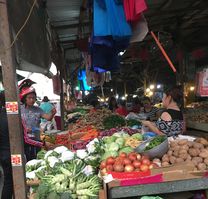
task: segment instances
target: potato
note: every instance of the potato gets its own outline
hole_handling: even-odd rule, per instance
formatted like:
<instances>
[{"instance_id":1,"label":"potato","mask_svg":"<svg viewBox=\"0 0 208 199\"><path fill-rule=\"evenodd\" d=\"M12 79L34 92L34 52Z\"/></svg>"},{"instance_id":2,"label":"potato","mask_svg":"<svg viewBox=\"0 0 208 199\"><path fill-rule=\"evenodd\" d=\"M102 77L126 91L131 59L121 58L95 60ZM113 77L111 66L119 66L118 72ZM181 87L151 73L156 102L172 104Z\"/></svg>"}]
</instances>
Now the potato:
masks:
<instances>
[{"instance_id":1,"label":"potato","mask_svg":"<svg viewBox=\"0 0 208 199\"><path fill-rule=\"evenodd\" d=\"M170 166L169 162L162 162L162 166L165 167Z\"/></svg>"},{"instance_id":2,"label":"potato","mask_svg":"<svg viewBox=\"0 0 208 199\"><path fill-rule=\"evenodd\" d=\"M188 141L187 139L182 139L178 141L178 145L187 145Z\"/></svg>"},{"instance_id":3,"label":"potato","mask_svg":"<svg viewBox=\"0 0 208 199\"><path fill-rule=\"evenodd\" d=\"M208 152L206 151L202 152L201 153L200 151L199 156L203 158L208 158Z\"/></svg>"},{"instance_id":4,"label":"potato","mask_svg":"<svg viewBox=\"0 0 208 199\"><path fill-rule=\"evenodd\" d=\"M185 160L192 160L192 158L188 153L187 155L187 159Z\"/></svg>"},{"instance_id":5,"label":"potato","mask_svg":"<svg viewBox=\"0 0 208 199\"><path fill-rule=\"evenodd\" d=\"M176 158L176 163L180 163L185 161L181 158Z\"/></svg>"},{"instance_id":6,"label":"potato","mask_svg":"<svg viewBox=\"0 0 208 199\"><path fill-rule=\"evenodd\" d=\"M166 153L162 158L162 162L169 162L169 157Z\"/></svg>"},{"instance_id":7,"label":"potato","mask_svg":"<svg viewBox=\"0 0 208 199\"><path fill-rule=\"evenodd\" d=\"M188 155L187 153L185 154L179 154L179 158L183 158L181 159L186 160Z\"/></svg>"},{"instance_id":8,"label":"potato","mask_svg":"<svg viewBox=\"0 0 208 199\"><path fill-rule=\"evenodd\" d=\"M204 162L208 167L208 158L206 158L205 157Z\"/></svg>"},{"instance_id":9,"label":"potato","mask_svg":"<svg viewBox=\"0 0 208 199\"><path fill-rule=\"evenodd\" d=\"M197 166L198 165L198 161L196 160L192 160L194 159L191 160L194 165Z\"/></svg>"},{"instance_id":10,"label":"potato","mask_svg":"<svg viewBox=\"0 0 208 199\"><path fill-rule=\"evenodd\" d=\"M176 162L176 157L172 156L170 156L169 160L170 158L170 163L173 164Z\"/></svg>"},{"instance_id":11,"label":"potato","mask_svg":"<svg viewBox=\"0 0 208 199\"><path fill-rule=\"evenodd\" d=\"M199 163L197 166L197 168L201 171L202 171L206 170L206 166L207 167L205 163Z\"/></svg>"},{"instance_id":12,"label":"potato","mask_svg":"<svg viewBox=\"0 0 208 199\"><path fill-rule=\"evenodd\" d=\"M172 150L175 151L179 151L180 150L180 146L176 145L178 146L173 147Z\"/></svg>"},{"instance_id":13,"label":"potato","mask_svg":"<svg viewBox=\"0 0 208 199\"><path fill-rule=\"evenodd\" d=\"M204 138L198 138L193 141L199 143L200 143L204 145L204 146L208 146L208 141Z\"/></svg>"},{"instance_id":14,"label":"potato","mask_svg":"<svg viewBox=\"0 0 208 199\"><path fill-rule=\"evenodd\" d=\"M179 155L182 154L187 154L188 153L187 150L181 149L183 150L179 150Z\"/></svg>"},{"instance_id":15,"label":"potato","mask_svg":"<svg viewBox=\"0 0 208 199\"><path fill-rule=\"evenodd\" d=\"M202 163L203 162L203 158L199 157L193 157L194 158L191 160L196 161L199 163Z\"/></svg>"},{"instance_id":16,"label":"potato","mask_svg":"<svg viewBox=\"0 0 208 199\"><path fill-rule=\"evenodd\" d=\"M169 157L172 156L173 152L174 151L170 150L167 152L167 154Z\"/></svg>"},{"instance_id":17,"label":"potato","mask_svg":"<svg viewBox=\"0 0 208 199\"><path fill-rule=\"evenodd\" d=\"M193 148L198 149L204 148L204 145L203 144L194 142L193 147Z\"/></svg>"},{"instance_id":18,"label":"potato","mask_svg":"<svg viewBox=\"0 0 208 199\"><path fill-rule=\"evenodd\" d=\"M197 150L193 148L190 148L188 151L189 154L193 157L199 156L197 155L199 154Z\"/></svg>"},{"instance_id":19,"label":"potato","mask_svg":"<svg viewBox=\"0 0 208 199\"><path fill-rule=\"evenodd\" d=\"M187 145L190 147L192 147L194 142L190 141L188 141Z\"/></svg>"},{"instance_id":20,"label":"potato","mask_svg":"<svg viewBox=\"0 0 208 199\"><path fill-rule=\"evenodd\" d=\"M188 151L189 150L189 146L188 145L184 145L179 148L182 150L184 150Z\"/></svg>"},{"instance_id":21,"label":"potato","mask_svg":"<svg viewBox=\"0 0 208 199\"><path fill-rule=\"evenodd\" d=\"M173 156L178 157L179 153L179 151L174 151L173 154Z\"/></svg>"},{"instance_id":22,"label":"potato","mask_svg":"<svg viewBox=\"0 0 208 199\"><path fill-rule=\"evenodd\" d=\"M171 141L170 143L170 147L173 148L178 145L177 142L178 141Z\"/></svg>"}]
</instances>

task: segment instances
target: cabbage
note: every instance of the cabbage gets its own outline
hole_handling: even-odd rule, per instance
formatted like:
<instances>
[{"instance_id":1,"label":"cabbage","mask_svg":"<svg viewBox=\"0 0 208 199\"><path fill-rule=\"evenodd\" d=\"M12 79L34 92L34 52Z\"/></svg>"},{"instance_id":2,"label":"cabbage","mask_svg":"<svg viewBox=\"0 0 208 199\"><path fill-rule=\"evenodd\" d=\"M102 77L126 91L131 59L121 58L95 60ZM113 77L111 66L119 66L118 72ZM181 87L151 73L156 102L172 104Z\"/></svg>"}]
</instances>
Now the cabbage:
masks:
<instances>
[{"instance_id":1,"label":"cabbage","mask_svg":"<svg viewBox=\"0 0 208 199\"><path fill-rule=\"evenodd\" d=\"M122 148L123 147L125 142L124 138L120 138L122 137L118 138L117 138L115 142L119 145L119 148Z\"/></svg>"},{"instance_id":2,"label":"cabbage","mask_svg":"<svg viewBox=\"0 0 208 199\"><path fill-rule=\"evenodd\" d=\"M114 142L115 143L108 144L107 146L107 150L112 151L118 151L119 149L119 144L118 144Z\"/></svg>"},{"instance_id":3,"label":"cabbage","mask_svg":"<svg viewBox=\"0 0 208 199\"><path fill-rule=\"evenodd\" d=\"M131 136L131 137L136 139L140 141L144 140L143 139L143 138L142 134L138 133L134 134Z\"/></svg>"},{"instance_id":4,"label":"cabbage","mask_svg":"<svg viewBox=\"0 0 208 199\"><path fill-rule=\"evenodd\" d=\"M103 139L104 143L109 144L115 142L116 138L115 136L112 136L108 137L104 137Z\"/></svg>"},{"instance_id":5,"label":"cabbage","mask_svg":"<svg viewBox=\"0 0 208 199\"><path fill-rule=\"evenodd\" d=\"M118 152L116 151L109 151L105 152L101 159L104 160L111 156L113 157L117 157L118 156Z\"/></svg>"},{"instance_id":6,"label":"cabbage","mask_svg":"<svg viewBox=\"0 0 208 199\"><path fill-rule=\"evenodd\" d=\"M127 153L127 154L131 152L133 152L133 148L129 147L125 147L119 150L119 154L123 152Z\"/></svg>"}]
</instances>

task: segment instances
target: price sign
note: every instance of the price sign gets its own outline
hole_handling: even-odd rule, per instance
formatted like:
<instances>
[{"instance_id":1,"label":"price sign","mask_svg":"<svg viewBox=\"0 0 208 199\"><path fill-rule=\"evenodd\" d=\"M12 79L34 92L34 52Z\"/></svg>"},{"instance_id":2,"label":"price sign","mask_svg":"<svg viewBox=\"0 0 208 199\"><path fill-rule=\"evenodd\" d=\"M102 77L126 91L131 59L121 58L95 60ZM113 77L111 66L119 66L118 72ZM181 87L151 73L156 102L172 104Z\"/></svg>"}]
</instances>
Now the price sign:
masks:
<instances>
[{"instance_id":1,"label":"price sign","mask_svg":"<svg viewBox=\"0 0 208 199\"><path fill-rule=\"evenodd\" d=\"M18 102L6 102L6 108L7 114L18 114Z\"/></svg>"},{"instance_id":2,"label":"price sign","mask_svg":"<svg viewBox=\"0 0 208 199\"><path fill-rule=\"evenodd\" d=\"M12 155L11 156L11 160L12 166L22 166L22 158L20 154L14 154Z\"/></svg>"}]
</instances>

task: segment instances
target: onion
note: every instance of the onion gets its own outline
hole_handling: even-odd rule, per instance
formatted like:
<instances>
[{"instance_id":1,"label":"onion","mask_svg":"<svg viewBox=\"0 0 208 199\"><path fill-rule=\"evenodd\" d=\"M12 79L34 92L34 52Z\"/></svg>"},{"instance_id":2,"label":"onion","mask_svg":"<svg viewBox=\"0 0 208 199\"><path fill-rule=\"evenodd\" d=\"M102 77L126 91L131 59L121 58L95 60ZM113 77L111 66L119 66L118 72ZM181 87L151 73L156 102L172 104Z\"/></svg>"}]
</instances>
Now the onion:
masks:
<instances>
[{"instance_id":1,"label":"onion","mask_svg":"<svg viewBox=\"0 0 208 199\"><path fill-rule=\"evenodd\" d=\"M124 158L123 161L124 165L126 165L131 164L131 160L127 158Z\"/></svg>"},{"instance_id":2,"label":"onion","mask_svg":"<svg viewBox=\"0 0 208 199\"><path fill-rule=\"evenodd\" d=\"M113 165L115 163L115 159L112 157L108 157L106 161L106 164L109 165Z\"/></svg>"},{"instance_id":3,"label":"onion","mask_svg":"<svg viewBox=\"0 0 208 199\"><path fill-rule=\"evenodd\" d=\"M102 161L100 165L100 168L101 170L105 168L106 166L106 162L104 161Z\"/></svg>"},{"instance_id":4,"label":"onion","mask_svg":"<svg viewBox=\"0 0 208 199\"><path fill-rule=\"evenodd\" d=\"M143 159L142 162L142 164L147 165L149 166L151 163L149 159Z\"/></svg>"},{"instance_id":5,"label":"onion","mask_svg":"<svg viewBox=\"0 0 208 199\"><path fill-rule=\"evenodd\" d=\"M110 171L113 171L113 165L108 165L107 164L106 169L108 172Z\"/></svg>"},{"instance_id":6,"label":"onion","mask_svg":"<svg viewBox=\"0 0 208 199\"><path fill-rule=\"evenodd\" d=\"M137 160L141 160L142 156L139 154L137 154Z\"/></svg>"},{"instance_id":7,"label":"onion","mask_svg":"<svg viewBox=\"0 0 208 199\"><path fill-rule=\"evenodd\" d=\"M130 172L134 171L134 169L133 165L129 164L125 166L124 171L126 172Z\"/></svg>"},{"instance_id":8,"label":"onion","mask_svg":"<svg viewBox=\"0 0 208 199\"><path fill-rule=\"evenodd\" d=\"M144 164L140 166L140 170L144 172L149 170L149 166Z\"/></svg>"},{"instance_id":9,"label":"onion","mask_svg":"<svg viewBox=\"0 0 208 199\"><path fill-rule=\"evenodd\" d=\"M136 159L133 163L133 166L136 168L140 168L141 164L141 162L137 160Z\"/></svg>"},{"instance_id":10,"label":"onion","mask_svg":"<svg viewBox=\"0 0 208 199\"><path fill-rule=\"evenodd\" d=\"M132 154L132 153L128 155L129 159L132 161L136 160L137 158L136 154Z\"/></svg>"},{"instance_id":11,"label":"onion","mask_svg":"<svg viewBox=\"0 0 208 199\"><path fill-rule=\"evenodd\" d=\"M118 155L122 158L126 158L127 156L128 155L124 152L122 152Z\"/></svg>"},{"instance_id":12,"label":"onion","mask_svg":"<svg viewBox=\"0 0 208 199\"><path fill-rule=\"evenodd\" d=\"M114 164L113 167L114 171L119 172L123 172L124 170L124 166L120 164Z\"/></svg>"}]
</instances>

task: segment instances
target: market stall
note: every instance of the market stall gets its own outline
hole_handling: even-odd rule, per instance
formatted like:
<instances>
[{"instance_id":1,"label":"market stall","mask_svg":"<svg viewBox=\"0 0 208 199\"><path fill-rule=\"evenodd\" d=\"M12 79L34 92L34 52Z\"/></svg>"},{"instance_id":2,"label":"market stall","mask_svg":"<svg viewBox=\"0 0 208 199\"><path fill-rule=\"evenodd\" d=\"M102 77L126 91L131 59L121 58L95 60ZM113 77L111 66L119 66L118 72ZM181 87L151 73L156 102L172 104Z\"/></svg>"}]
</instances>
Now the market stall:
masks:
<instances>
[{"instance_id":1,"label":"market stall","mask_svg":"<svg viewBox=\"0 0 208 199\"><path fill-rule=\"evenodd\" d=\"M151 133L141 133L141 125L139 121L135 120L129 120L113 114L104 109L94 112L86 112L73 123L69 127L68 131L55 133L50 135L43 135L42 138L55 144L56 148L52 150L39 152L36 160L29 161L26 165L26 174L28 185L32 187L31 192L31 197L40 198L55 197L59 198L63 197L70 198L126 198L148 195L159 195L165 193L170 193L200 190L206 190L208 187L207 182L208 150L207 152L208 141L204 138L196 138L188 136L180 136L175 139L164 136L156 136ZM91 121L89 115L94 116ZM94 123L95 117L98 121ZM137 126L137 129L131 128ZM73 113L74 117L77 114Z\"/></svg>"}]
</instances>

